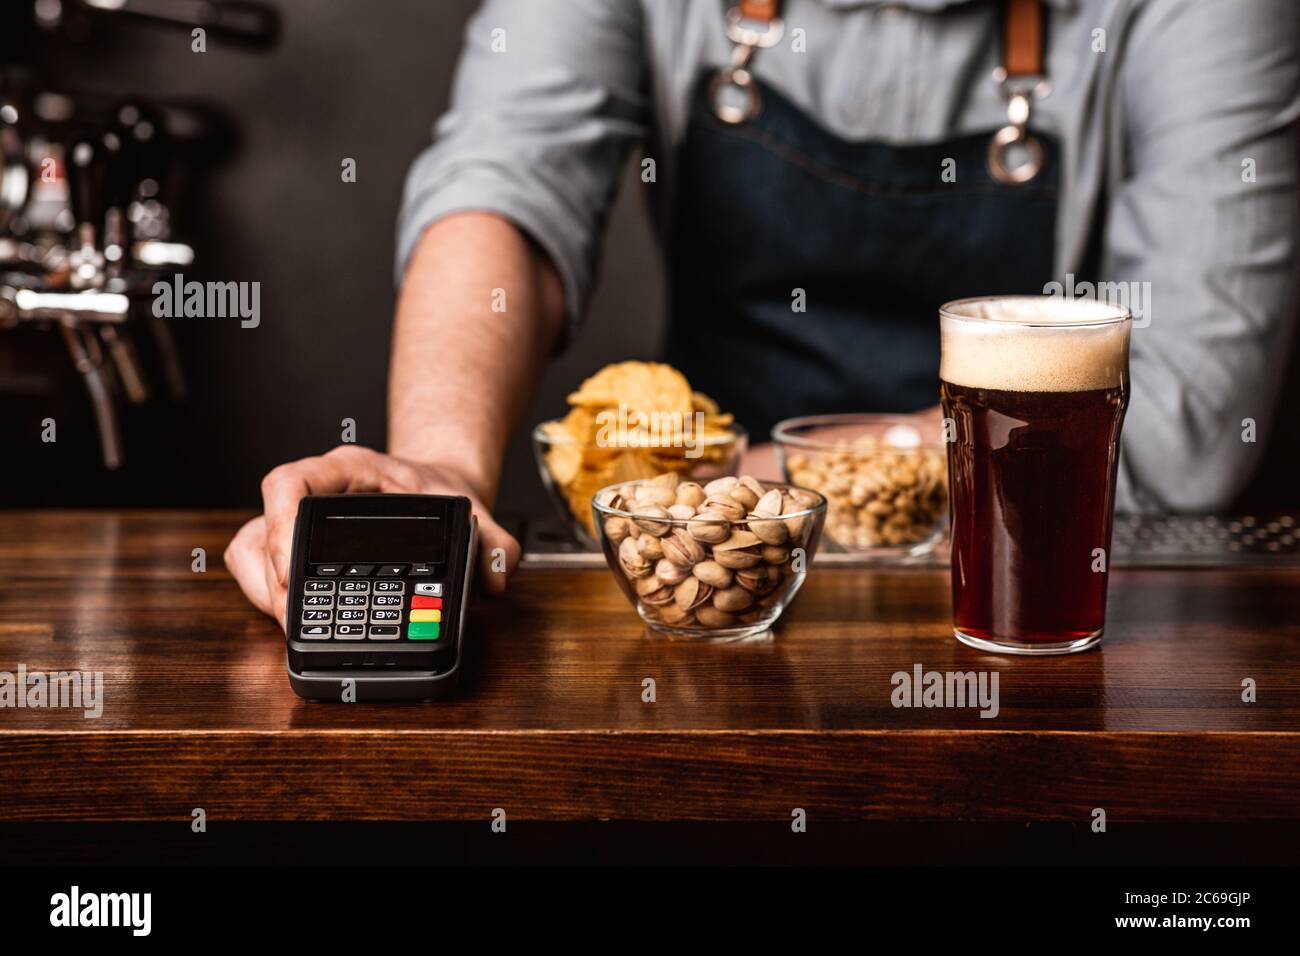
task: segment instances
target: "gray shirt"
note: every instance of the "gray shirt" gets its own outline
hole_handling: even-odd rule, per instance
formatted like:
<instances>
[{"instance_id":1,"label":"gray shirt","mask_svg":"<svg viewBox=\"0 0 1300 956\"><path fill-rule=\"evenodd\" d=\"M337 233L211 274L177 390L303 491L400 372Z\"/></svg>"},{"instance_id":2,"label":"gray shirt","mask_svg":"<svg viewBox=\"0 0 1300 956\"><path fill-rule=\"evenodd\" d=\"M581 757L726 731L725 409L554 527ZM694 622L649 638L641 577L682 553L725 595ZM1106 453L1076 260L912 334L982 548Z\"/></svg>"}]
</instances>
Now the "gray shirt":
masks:
<instances>
[{"instance_id":1,"label":"gray shirt","mask_svg":"<svg viewBox=\"0 0 1300 956\"><path fill-rule=\"evenodd\" d=\"M1049 95L1035 103L1032 125L1060 138L1064 175L1057 224L1056 272L1065 288L1097 253L1110 293L1128 293L1137 318L1132 344L1133 397L1123 435L1119 507L1130 510L1208 510L1224 507L1250 476L1267 436L1295 322L1297 223L1297 116L1300 112L1300 5L1294 0L1047 0ZM548 252L563 280L571 326L581 318L595 283L603 228L628 155L656 160L656 181L644 184L660 235L665 235L673 197L673 157L685 131L690 95L701 71L724 65L730 56L721 0L486 0L470 22L448 113L437 122L435 143L417 159L408 178L399 226L398 276L424 228L454 211L491 210L515 222ZM998 127L1006 123L1006 103L991 77L998 51L997 4L985 0L785 0L785 40L756 54L753 71L841 138L912 143Z\"/></svg>"}]
</instances>

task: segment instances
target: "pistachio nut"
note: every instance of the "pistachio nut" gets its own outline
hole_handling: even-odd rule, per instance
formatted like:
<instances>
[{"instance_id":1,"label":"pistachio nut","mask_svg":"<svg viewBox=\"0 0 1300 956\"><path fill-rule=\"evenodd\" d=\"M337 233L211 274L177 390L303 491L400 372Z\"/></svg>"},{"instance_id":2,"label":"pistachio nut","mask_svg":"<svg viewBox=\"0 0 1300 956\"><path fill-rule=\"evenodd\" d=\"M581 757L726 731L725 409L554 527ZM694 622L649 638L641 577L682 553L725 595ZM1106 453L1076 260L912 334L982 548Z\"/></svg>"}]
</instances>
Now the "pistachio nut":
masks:
<instances>
[{"instance_id":1,"label":"pistachio nut","mask_svg":"<svg viewBox=\"0 0 1300 956\"><path fill-rule=\"evenodd\" d=\"M688 506L694 510L701 506L707 496L704 490L698 483L689 481L678 484L676 492L676 504L684 506Z\"/></svg>"},{"instance_id":2,"label":"pistachio nut","mask_svg":"<svg viewBox=\"0 0 1300 956\"><path fill-rule=\"evenodd\" d=\"M738 479L734 476L724 476L708 482L703 488L707 496L719 495L727 492L738 483Z\"/></svg>"},{"instance_id":3,"label":"pistachio nut","mask_svg":"<svg viewBox=\"0 0 1300 956\"><path fill-rule=\"evenodd\" d=\"M689 533L695 540L709 544L714 544L727 540L731 533L730 522L718 514L707 512L701 512L696 518L688 522L687 528Z\"/></svg>"},{"instance_id":4,"label":"pistachio nut","mask_svg":"<svg viewBox=\"0 0 1300 956\"><path fill-rule=\"evenodd\" d=\"M638 506L633 512L635 524L642 530L652 535L661 537L669 533L672 528L667 510L663 506L652 505L650 506Z\"/></svg>"},{"instance_id":5,"label":"pistachio nut","mask_svg":"<svg viewBox=\"0 0 1300 956\"><path fill-rule=\"evenodd\" d=\"M696 510L694 507L684 504L672 504L667 509L668 513L671 518L677 521L685 521L695 516Z\"/></svg>"},{"instance_id":6,"label":"pistachio nut","mask_svg":"<svg viewBox=\"0 0 1300 956\"><path fill-rule=\"evenodd\" d=\"M654 484L645 484L638 489L636 497L636 510L648 508L666 508L676 503L676 496L674 491Z\"/></svg>"},{"instance_id":7,"label":"pistachio nut","mask_svg":"<svg viewBox=\"0 0 1300 956\"><path fill-rule=\"evenodd\" d=\"M674 591L674 599L678 607L684 610L692 610L707 602L713 591L712 587L704 583L692 575L677 585Z\"/></svg>"},{"instance_id":8,"label":"pistachio nut","mask_svg":"<svg viewBox=\"0 0 1300 956\"><path fill-rule=\"evenodd\" d=\"M761 556L757 551L739 549L715 554L715 560L724 567L731 569L740 569L752 567L762 562Z\"/></svg>"},{"instance_id":9,"label":"pistachio nut","mask_svg":"<svg viewBox=\"0 0 1300 956\"><path fill-rule=\"evenodd\" d=\"M660 539L650 534L642 534L637 539L637 550L642 557L653 563L665 557Z\"/></svg>"},{"instance_id":10,"label":"pistachio nut","mask_svg":"<svg viewBox=\"0 0 1300 956\"><path fill-rule=\"evenodd\" d=\"M787 532L791 538L800 538L804 531L809 516L804 515L796 517L785 517ZM807 510L792 493L785 501L782 511L783 515L788 516L794 513Z\"/></svg>"},{"instance_id":11,"label":"pistachio nut","mask_svg":"<svg viewBox=\"0 0 1300 956\"><path fill-rule=\"evenodd\" d=\"M782 513L784 502L784 495L780 489L773 489L764 493L754 506L752 510L756 512L762 512L767 515L778 516Z\"/></svg>"},{"instance_id":12,"label":"pistachio nut","mask_svg":"<svg viewBox=\"0 0 1300 956\"><path fill-rule=\"evenodd\" d=\"M749 568L761 562L761 540L750 531L736 530L726 540L713 546L713 559L724 567L732 569Z\"/></svg>"},{"instance_id":13,"label":"pistachio nut","mask_svg":"<svg viewBox=\"0 0 1300 956\"><path fill-rule=\"evenodd\" d=\"M776 587L780 578L780 573L775 567L759 565L749 569L745 569L735 572L735 584L757 595L766 594Z\"/></svg>"},{"instance_id":14,"label":"pistachio nut","mask_svg":"<svg viewBox=\"0 0 1300 956\"><path fill-rule=\"evenodd\" d=\"M637 539L627 536L619 546L619 561L625 572L632 577L639 577L649 574L653 568L651 562L640 554L637 545Z\"/></svg>"},{"instance_id":15,"label":"pistachio nut","mask_svg":"<svg viewBox=\"0 0 1300 956\"><path fill-rule=\"evenodd\" d=\"M635 582L635 590L638 596L643 596L659 589L663 587L663 583L658 579L656 575L652 574L647 576L640 578Z\"/></svg>"},{"instance_id":16,"label":"pistachio nut","mask_svg":"<svg viewBox=\"0 0 1300 956\"><path fill-rule=\"evenodd\" d=\"M626 520L618 516L611 516L606 518L603 524L605 535L615 545L620 544L630 533Z\"/></svg>"},{"instance_id":17,"label":"pistachio nut","mask_svg":"<svg viewBox=\"0 0 1300 956\"><path fill-rule=\"evenodd\" d=\"M692 568L691 573L705 583L715 588L727 588L732 585L733 575L732 571L720 564L716 560L701 561Z\"/></svg>"},{"instance_id":18,"label":"pistachio nut","mask_svg":"<svg viewBox=\"0 0 1300 956\"><path fill-rule=\"evenodd\" d=\"M666 556L655 565L655 576L666 584L675 585L681 582L690 573L688 569L677 564Z\"/></svg>"},{"instance_id":19,"label":"pistachio nut","mask_svg":"<svg viewBox=\"0 0 1300 956\"><path fill-rule=\"evenodd\" d=\"M713 513L730 521L735 522L743 519L749 511L744 505L728 496L722 495L710 495L706 500L701 511Z\"/></svg>"},{"instance_id":20,"label":"pistachio nut","mask_svg":"<svg viewBox=\"0 0 1300 956\"><path fill-rule=\"evenodd\" d=\"M642 487L653 487L665 489L675 493L681 481L679 473L669 471L656 476L645 483Z\"/></svg>"},{"instance_id":21,"label":"pistachio nut","mask_svg":"<svg viewBox=\"0 0 1300 956\"><path fill-rule=\"evenodd\" d=\"M770 565L784 565L789 561L791 552L789 547L781 545L764 545L761 550L760 554L763 561Z\"/></svg>"},{"instance_id":22,"label":"pistachio nut","mask_svg":"<svg viewBox=\"0 0 1300 956\"><path fill-rule=\"evenodd\" d=\"M675 626L685 626L691 624L694 620L694 616L689 610L681 609L674 601L655 608L659 617L664 623Z\"/></svg>"},{"instance_id":23,"label":"pistachio nut","mask_svg":"<svg viewBox=\"0 0 1300 956\"><path fill-rule=\"evenodd\" d=\"M664 557L668 560L684 569L688 569L705 558L705 549L691 534L688 530L681 528L676 528L669 536L663 539L663 547Z\"/></svg>"},{"instance_id":24,"label":"pistachio nut","mask_svg":"<svg viewBox=\"0 0 1300 956\"><path fill-rule=\"evenodd\" d=\"M772 545L779 545L788 540L789 532L785 520L773 513L765 510L755 510L750 515L747 523L749 530L765 544Z\"/></svg>"},{"instance_id":25,"label":"pistachio nut","mask_svg":"<svg viewBox=\"0 0 1300 956\"><path fill-rule=\"evenodd\" d=\"M696 608L695 615L700 625L710 628L722 628L734 625L735 619L732 615L713 606L707 604Z\"/></svg>"},{"instance_id":26,"label":"pistachio nut","mask_svg":"<svg viewBox=\"0 0 1300 956\"><path fill-rule=\"evenodd\" d=\"M730 613L737 613L746 609L753 604L754 597L751 592L740 586L731 586L733 587L715 591L712 598L713 606L718 610Z\"/></svg>"},{"instance_id":27,"label":"pistachio nut","mask_svg":"<svg viewBox=\"0 0 1300 956\"><path fill-rule=\"evenodd\" d=\"M745 509L746 513L755 508L763 492L760 490L757 494L753 489L742 482L733 487L726 493L726 497L739 504Z\"/></svg>"},{"instance_id":28,"label":"pistachio nut","mask_svg":"<svg viewBox=\"0 0 1300 956\"><path fill-rule=\"evenodd\" d=\"M674 590L673 586L659 581L656 576L652 575L638 580L637 591L642 604L653 606L666 605L674 601ZM646 582L652 582L660 586L654 588L642 589Z\"/></svg>"}]
</instances>

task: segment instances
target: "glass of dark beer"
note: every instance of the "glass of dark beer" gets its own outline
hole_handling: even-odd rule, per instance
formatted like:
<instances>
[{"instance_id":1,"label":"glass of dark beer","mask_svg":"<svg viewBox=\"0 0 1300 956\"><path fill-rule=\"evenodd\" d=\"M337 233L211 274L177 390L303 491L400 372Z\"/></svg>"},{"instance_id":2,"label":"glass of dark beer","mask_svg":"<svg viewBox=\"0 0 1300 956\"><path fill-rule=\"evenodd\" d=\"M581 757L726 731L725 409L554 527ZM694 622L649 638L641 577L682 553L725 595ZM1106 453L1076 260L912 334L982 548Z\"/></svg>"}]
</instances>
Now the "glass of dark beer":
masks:
<instances>
[{"instance_id":1,"label":"glass of dark beer","mask_svg":"<svg viewBox=\"0 0 1300 956\"><path fill-rule=\"evenodd\" d=\"M1128 364L1131 318L1129 311L1092 300L1042 296L1011 296L957 300L941 307L941 394L947 432L952 546L952 588L955 637L972 647L1001 653L1057 654L1083 651L1100 643L1103 634L1120 432L1129 398Z\"/></svg>"}]
</instances>

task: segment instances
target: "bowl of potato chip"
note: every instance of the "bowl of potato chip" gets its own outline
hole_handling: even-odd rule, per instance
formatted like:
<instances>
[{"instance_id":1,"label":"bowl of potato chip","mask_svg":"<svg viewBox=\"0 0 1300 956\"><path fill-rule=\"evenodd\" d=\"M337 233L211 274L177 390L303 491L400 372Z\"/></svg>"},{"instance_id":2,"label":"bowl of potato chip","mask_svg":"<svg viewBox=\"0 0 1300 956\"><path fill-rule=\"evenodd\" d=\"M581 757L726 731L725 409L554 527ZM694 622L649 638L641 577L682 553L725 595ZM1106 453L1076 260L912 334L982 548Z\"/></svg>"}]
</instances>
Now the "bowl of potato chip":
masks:
<instances>
[{"instance_id":1,"label":"bowl of potato chip","mask_svg":"<svg viewBox=\"0 0 1300 956\"><path fill-rule=\"evenodd\" d=\"M747 433L707 395L693 390L684 375L667 364L630 361L605 366L568 396L569 411L564 417L539 424L533 431L534 448L543 482L560 513L580 543L593 551L601 548L591 509L592 498L599 489L671 473L683 480L703 482L734 473L747 447Z\"/></svg>"}]
</instances>

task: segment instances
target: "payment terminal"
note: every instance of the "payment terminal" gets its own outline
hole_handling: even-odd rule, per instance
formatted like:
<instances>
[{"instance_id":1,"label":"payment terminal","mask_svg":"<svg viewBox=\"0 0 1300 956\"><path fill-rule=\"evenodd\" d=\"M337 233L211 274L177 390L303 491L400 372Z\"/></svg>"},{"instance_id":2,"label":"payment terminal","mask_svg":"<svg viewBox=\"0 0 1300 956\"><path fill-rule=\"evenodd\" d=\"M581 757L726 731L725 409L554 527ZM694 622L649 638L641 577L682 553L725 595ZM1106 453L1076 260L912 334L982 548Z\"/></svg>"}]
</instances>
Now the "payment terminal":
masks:
<instances>
[{"instance_id":1,"label":"payment terminal","mask_svg":"<svg viewBox=\"0 0 1300 956\"><path fill-rule=\"evenodd\" d=\"M467 498L425 495L351 494L307 497L301 500L295 528L286 620L287 666L292 689L304 699L341 701L423 700L445 696L454 688L460 670L466 610L477 547L477 526Z\"/></svg>"}]
</instances>

